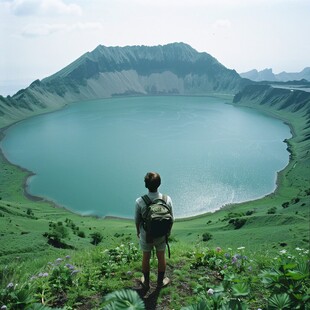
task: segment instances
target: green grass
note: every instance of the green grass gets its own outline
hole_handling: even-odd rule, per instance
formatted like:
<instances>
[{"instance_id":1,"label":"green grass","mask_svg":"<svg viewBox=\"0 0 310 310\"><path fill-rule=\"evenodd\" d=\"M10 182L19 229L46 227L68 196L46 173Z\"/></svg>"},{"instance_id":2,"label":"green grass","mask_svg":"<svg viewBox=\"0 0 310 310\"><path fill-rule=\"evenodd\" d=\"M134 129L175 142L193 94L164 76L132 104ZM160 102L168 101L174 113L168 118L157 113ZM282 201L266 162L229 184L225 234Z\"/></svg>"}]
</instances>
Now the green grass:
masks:
<instances>
[{"instance_id":1,"label":"green grass","mask_svg":"<svg viewBox=\"0 0 310 310\"><path fill-rule=\"evenodd\" d=\"M171 243L172 258L168 261L169 271L175 280L174 284L158 296L158 303L178 309L182 306L198 302L199 298L193 292L195 284L203 276L199 270L189 270L195 252L201 252L208 248L220 247L224 249L244 247L256 260L258 268L266 265L273 255L283 249L294 251L295 247L308 248L309 244L310 177L309 140L305 139L307 118L305 113L291 113L284 110L279 111L272 107L254 106L259 110L279 118L290 124L294 135L288 142L291 152L290 164L278 175L278 188L274 193L257 200L223 207L221 210L189 219L177 220L173 228ZM84 274L94 276L93 289L83 284L83 299L100 303L105 292L133 286L134 279L140 277L140 258L122 267L119 278L109 279L109 284L105 283L96 272L105 249L110 249L131 242L137 246L134 224L133 220L107 219L79 215L58 207L48 201L28 199L24 194L23 186L29 173L7 162L1 153L0 158L0 277L2 289L10 282L26 283L30 276L44 270L49 262L54 261L59 257L71 256L78 267L84 270ZM69 234L64 240L65 244L72 247L71 249L56 248L48 244L43 234L49 232L51 223L62 222ZM97 247L91 244L91 235L94 231L103 235L102 243ZM65 225L68 219L85 234L84 238L78 236L72 228ZM206 232L212 236L207 242L203 241L203 236ZM209 268L209 278L215 283L213 271ZM131 271L133 275L127 278L122 274ZM180 285L185 280L187 287L182 289ZM240 222L244 223L239 229L235 225ZM157 269L154 261L153 270ZM100 290L100 297L96 296ZM151 276L155 278L155 272ZM74 293L70 298L74 299Z\"/></svg>"}]
</instances>

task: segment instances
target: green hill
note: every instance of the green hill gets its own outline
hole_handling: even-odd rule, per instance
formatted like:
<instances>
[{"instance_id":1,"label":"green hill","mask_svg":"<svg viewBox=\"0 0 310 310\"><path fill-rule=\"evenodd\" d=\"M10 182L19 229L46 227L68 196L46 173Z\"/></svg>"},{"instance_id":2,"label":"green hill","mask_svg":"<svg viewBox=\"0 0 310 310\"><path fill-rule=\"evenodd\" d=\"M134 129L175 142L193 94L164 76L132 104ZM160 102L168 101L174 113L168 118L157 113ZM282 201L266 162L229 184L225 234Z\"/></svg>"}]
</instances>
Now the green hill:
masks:
<instances>
[{"instance_id":1,"label":"green hill","mask_svg":"<svg viewBox=\"0 0 310 310\"><path fill-rule=\"evenodd\" d=\"M310 93L273 88L269 85L255 84L242 87L243 80L235 77L234 93L238 91L232 103L237 106L247 106L281 119L291 127L293 137L287 141L290 158L289 165L278 174L278 187L275 192L261 199L224 207L218 211L188 219L176 221L171 238L172 258L168 262L168 274L172 280L171 286L159 292L154 291L144 300L150 310L155 301L160 309L177 309L200 302L201 309L214 309L216 303L227 309L241 309L241 304L247 304L250 309L279 309L282 302L282 309L309 309L309 271L307 261L309 253L310 187ZM116 290L129 288L141 293L138 288L141 254L138 250L133 220L80 216L42 199L28 196L24 189L29 172L10 164L0 153L0 306L8 305L13 309L45 309L33 303L40 303L45 306L62 307L66 309L101 309L103 296ZM106 67L104 62L88 67L87 62L94 61L104 51L106 60L109 56L105 47L98 47L93 53L89 54L44 81L34 83L29 89L19 92L11 98L1 98L1 128L23 118L62 107L69 98L76 101L75 88L84 84L72 84L72 79L81 77L81 73L87 66L86 75L113 69ZM200 60L206 58L218 69L222 66L206 54L199 55L186 45L180 53L180 62L184 58L197 61L197 71ZM135 63L134 52L118 49L114 61L115 66L127 66L130 54L131 64ZM172 62L167 49L165 68L169 67L176 76L183 76L187 74L185 63L180 72ZM161 65L164 61L163 54L157 48L154 59ZM63 101L54 102L56 90L62 92L61 85L65 85L64 93L58 94ZM138 56L147 59L148 49L141 49ZM137 66L135 70L141 72L147 68L152 69L149 64L143 69ZM225 83L217 90L228 90ZM44 91L53 84L54 90ZM223 74L234 75L230 70ZM135 297L123 292L128 298ZM55 263L59 257L63 260ZM157 274L152 274L153 281ZM254 273L249 272L250 266Z\"/></svg>"}]
</instances>

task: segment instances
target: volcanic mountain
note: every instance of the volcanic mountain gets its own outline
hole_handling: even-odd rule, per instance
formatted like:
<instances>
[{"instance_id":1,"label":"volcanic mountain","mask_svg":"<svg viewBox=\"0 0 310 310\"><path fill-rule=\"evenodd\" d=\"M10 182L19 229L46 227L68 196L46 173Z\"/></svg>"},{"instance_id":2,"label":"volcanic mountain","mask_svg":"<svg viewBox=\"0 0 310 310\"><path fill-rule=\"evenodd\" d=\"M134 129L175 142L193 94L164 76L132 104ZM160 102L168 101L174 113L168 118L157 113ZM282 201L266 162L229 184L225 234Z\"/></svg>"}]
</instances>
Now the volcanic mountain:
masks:
<instances>
[{"instance_id":1,"label":"volcanic mountain","mask_svg":"<svg viewBox=\"0 0 310 310\"><path fill-rule=\"evenodd\" d=\"M228 69L207 53L197 51L187 44L181 43L173 43L168 45L150 46L107 47L100 45L91 52L86 53L58 72L42 80L36 80L28 88L18 91L15 95L4 98L0 95L0 121L7 123L24 118L33 114L56 109L62 106L75 101L88 100L117 96L140 95L201 95L218 93L235 94L249 81L241 78L235 70Z\"/></svg>"}]
</instances>

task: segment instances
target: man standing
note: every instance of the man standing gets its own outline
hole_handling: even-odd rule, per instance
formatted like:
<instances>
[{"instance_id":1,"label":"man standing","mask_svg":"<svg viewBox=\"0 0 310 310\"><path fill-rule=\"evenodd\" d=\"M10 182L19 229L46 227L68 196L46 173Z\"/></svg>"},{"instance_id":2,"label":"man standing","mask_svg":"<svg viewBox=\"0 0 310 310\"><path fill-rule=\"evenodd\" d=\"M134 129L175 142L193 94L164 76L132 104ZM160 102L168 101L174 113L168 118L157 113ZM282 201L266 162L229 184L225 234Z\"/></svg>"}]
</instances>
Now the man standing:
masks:
<instances>
[{"instance_id":1,"label":"man standing","mask_svg":"<svg viewBox=\"0 0 310 310\"><path fill-rule=\"evenodd\" d=\"M147 236L144 226L148 206L142 196L136 200L135 219L137 234L140 243L140 247L143 252L142 265L142 270L143 276L141 280L143 287L148 290L150 286L150 261L152 249L155 247L156 251L156 255L158 260L158 267L157 288L164 287L170 283L170 279L167 277L165 277L166 265L165 253L166 247L166 236L159 237L154 239L150 240ZM165 196L158 191L158 187L159 187L161 183L161 179L159 174L154 172L148 172L144 178L145 186L148 190L148 194L147 195L150 201L153 201L157 199L165 199L167 205L170 209L170 212L172 216L172 201L169 196Z\"/></svg>"}]
</instances>

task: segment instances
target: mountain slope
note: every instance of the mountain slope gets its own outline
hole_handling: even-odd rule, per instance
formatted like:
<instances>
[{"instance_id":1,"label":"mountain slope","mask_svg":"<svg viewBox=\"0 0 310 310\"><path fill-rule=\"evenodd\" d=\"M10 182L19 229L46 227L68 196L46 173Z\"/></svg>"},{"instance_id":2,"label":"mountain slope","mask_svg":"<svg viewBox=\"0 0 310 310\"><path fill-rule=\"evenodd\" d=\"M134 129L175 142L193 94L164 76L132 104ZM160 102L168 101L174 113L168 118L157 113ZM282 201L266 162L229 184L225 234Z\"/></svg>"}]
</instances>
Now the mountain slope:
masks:
<instances>
[{"instance_id":1,"label":"mountain slope","mask_svg":"<svg viewBox=\"0 0 310 310\"><path fill-rule=\"evenodd\" d=\"M0 96L0 125L8 124L32 114L53 110L74 101L96 99L122 95L144 95L177 94L181 95L192 94L205 94L220 92L234 94L250 81L240 78L236 71L227 69L209 54L198 52L188 45L183 43L173 43L162 46L142 46L106 47L101 45L91 52L86 53L63 69L49 77L34 82L27 88L18 92L14 96L5 98Z\"/></svg>"}]
</instances>

